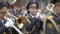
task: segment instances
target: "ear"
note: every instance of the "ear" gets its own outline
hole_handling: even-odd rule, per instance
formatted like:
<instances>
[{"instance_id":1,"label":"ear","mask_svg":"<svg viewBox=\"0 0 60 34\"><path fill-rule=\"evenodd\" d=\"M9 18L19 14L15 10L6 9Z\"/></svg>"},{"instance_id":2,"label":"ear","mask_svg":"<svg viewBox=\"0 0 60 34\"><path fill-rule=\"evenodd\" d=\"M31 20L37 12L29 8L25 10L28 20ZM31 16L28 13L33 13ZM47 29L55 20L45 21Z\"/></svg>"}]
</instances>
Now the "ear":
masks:
<instances>
[{"instance_id":1,"label":"ear","mask_svg":"<svg viewBox=\"0 0 60 34\"><path fill-rule=\"evenodd\" d=\"M30 11L30 9L27 10Z\"/></svg>"}]
</instances>

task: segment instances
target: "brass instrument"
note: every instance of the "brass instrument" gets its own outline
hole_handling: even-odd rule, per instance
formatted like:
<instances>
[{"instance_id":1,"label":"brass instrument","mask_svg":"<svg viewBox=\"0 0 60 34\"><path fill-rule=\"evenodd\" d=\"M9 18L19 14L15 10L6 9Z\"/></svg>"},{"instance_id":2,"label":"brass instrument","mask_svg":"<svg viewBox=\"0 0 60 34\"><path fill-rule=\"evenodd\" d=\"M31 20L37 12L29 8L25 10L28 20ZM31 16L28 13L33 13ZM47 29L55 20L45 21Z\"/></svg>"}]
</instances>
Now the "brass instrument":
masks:
<instances>
[{"instance_id":1,"label":"brass instrument","mask_svg":"<svg viewBox=\"0 0 60 34\"><path fill-rule=\"evenodd\" d=\"M19 26L22 22L24 26L28 23L27 17L23 16L22 16L19 18L16 17L8 12L7 13L8 15L15 18L16 20L15 26L13 23L12 25L15 30L20 34L23 34L22 31L19 30Z\"/></svg>"},{"instance_id":2,"label":"brass instrument","mask_svg":"<svg viewBox=\"0 0 60 34\"><path fill-rule=\"evenodd\" d=\"M54 16L48 16L50 17L46 16L46 19L45 17L43 26L44 34L46 34L45 30L46 31L45 29L47 28L45 28L46 24L46 20L48 19L52 22L51 26L53 24L56 29L56 30L59 34L59 29L57 24L56 23L52 18L54 18ZM48 4L48 6L46 7L48 11L49 11L53 12L53 8L56 6L53 4Z\"/></svg>"},{"instance_id":3,"label":"brass instrument","mask_svg":"<svg viewBox=\"0 0 60 34\"><path fill-rule=\"evenodd\" d=\"M49 21L50 19L51 21L55 27L57 31L58 32L59 32L59 28L57 24L56 23L52 18L48 17ZM47 7L48 10L52 12L53 12L53 8L56 6L53 4L49 4ZM51 7L49 10L50 5ZM53 17L54 17L54 16L53 15Z\"/></svg>"},{"instance_id":4,"label":"brass instrument","mask_svg":"<svg viewBox=\"0 0 60 34\"><path fill-rule=\"evenodd\" d=\"M16 20L16 24L17 28L22 22L24 26L28 23L28 21L26 17L27 16L20 16L22 17L18 17L20 18Z\"/></svg>"},{"instance_id":5,"label":"brass instrument","mask_svg":"<svg viewBox=\"0 0 60 34\"><path fill-rule=\"evenodd\" d=\"M21 16L20 18L16 20L16 25L19 29L18 25L19 26L22 22L24 26L28 23L30 23L29 19L25 16ZM35 30L35 26L31 29L33 30L29 32L29 34L33 32Z\"/></svg>"},{"instance_id":6,"label":"brass instrument","mask_svg":"<svg viewBox=\"0 0 60 34\"><path fill-rule=\"evenodd\" d=\"M8 12L7 12L9 16L10 16L16 19L16 21L15 25L12 26L16 27L14 29L19 32L18 33L20 32L18 31L22 32L18 29L21 29L22 26L22 28L25 27L26 24L31 23L29 19L28 20L28 16L21 16L18 18ZM31 29L33 30L28 33L32 33L35 29L35 26ZM19 27L19 25L20 25L20 26Z\"/></svg>"},{"instance_id":7,"label":"brass instrument","mask_svg":"<svg viewBox=\"0 0 60 34\"><path fill-rule=\"evenodd\" d=\"M48 4L46 8L48 8L46 9L50 11L53 12L53 8L56 6L53 4Z\"/></svg>"}]
</instances>

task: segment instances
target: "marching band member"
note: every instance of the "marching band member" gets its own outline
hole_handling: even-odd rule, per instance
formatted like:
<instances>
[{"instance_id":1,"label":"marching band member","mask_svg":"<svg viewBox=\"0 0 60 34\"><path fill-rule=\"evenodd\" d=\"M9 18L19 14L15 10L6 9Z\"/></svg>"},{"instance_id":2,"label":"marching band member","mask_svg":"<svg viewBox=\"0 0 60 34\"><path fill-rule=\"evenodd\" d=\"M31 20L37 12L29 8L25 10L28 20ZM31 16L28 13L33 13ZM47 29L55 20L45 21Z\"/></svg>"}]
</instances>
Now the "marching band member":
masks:
<instances>
[{"instance_id":1,"label":"marching band member","mask_svg":"<svg viewBox=\"0 0 60 34\"><path fill-rule=\"evenodd\" d=\"M3 2L1 3L0 4L1 4L0 9L0 19L1 23L0 26L1 24L0 29L0 34L7 34L14 33L9 29L12 28L16 31L17 31L16 34L18 31L18 34L24 34L14 25L15 23L12 19L7 17L7 15L11 16L12 17L16 17L14 16L8 12L9 4L5 3L7 2Z\"/></svg>"},{"instance_id":2,"label":"marching band member","mask_svg":"<svg viewBox=\"0 0 60 34\"><path fill-rule=\"evenodd\" d=\"M36 18L36 12L37 14L39 4L38 3L36 0L32 0L28 2L27 7L28 12L29 16L28 14L28 18L30 21L31 22L26 25L26 30L27 32L25 33L30 34L40 34L40 25L41 27L40 23L40 19Z\"/></svg>"},{"instance_id":3,"label":"marching band member","mask_svg":"<svg viewBox=\"0 0 60 34\"><path fill-rule=\"evenodd\" d=\"M3 32L6 32L6 34L10 34L8 28L13 26L10 25L12 24L11 23L13 24L13 21L9 18L5 17L7 13L7 10L4 6L1 10L0 8L0 34L3 34Z\"/></svg>"}]
</instances>

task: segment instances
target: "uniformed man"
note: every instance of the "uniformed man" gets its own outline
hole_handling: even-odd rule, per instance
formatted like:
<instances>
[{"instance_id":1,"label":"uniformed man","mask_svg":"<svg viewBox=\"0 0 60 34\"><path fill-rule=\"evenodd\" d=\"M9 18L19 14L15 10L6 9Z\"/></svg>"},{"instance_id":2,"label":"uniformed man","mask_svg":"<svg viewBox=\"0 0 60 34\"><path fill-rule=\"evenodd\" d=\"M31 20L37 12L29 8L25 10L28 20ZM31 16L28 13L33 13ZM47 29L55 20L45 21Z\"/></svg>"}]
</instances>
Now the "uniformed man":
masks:
<instances>
[{"instance_id":1,"label":"uniformed man","mask_svg":"<svg viewBox=\"0 0 60 34\"><path fill-rule=\"evenodd\" d=\"M37 1L36 0L32 0L28 2L27 7L28 13L28 15L29 13L28 18L30 22L26 25L26 30L27 32L25 33L30 34L40 34L40 19L36 18L36 14L38 10L39 5Z\"/></svg>"},{"instance_id":2,"label":"uniformed man","mask_svg":"<svg viewBox=\"0 0 60 34\"><path fill-rule=\"evenodd\" d=\"M10 4L6 1L3 2L0 2L0 23L1 21L0 26L0 34L6 34L10 34L10 29L11 23L13 23L12 19L8 18L7 17L7 10L9 9L6 9L10 7ZM9 26L9 24L10 24L10 25ZM5 33L3 33L3 32L4 32Z\"/></svg>"},{"instance_id":3,"label":"uniformed man","mask_svg":"<svg viewBox=\"0 0 60 34\"><path fill-rule=\"evenodd\" d=\"M0 9L0 34L2 34L4 33L2 32L6 32L3 34L8 34L10 34L8 28L11 27L11 23L13 23L13 21L9 18L6 17L7 11L6 7L2 7L4 8Z\"/></svg>"},{"instance_id":4,"label":"uniformed man","mask_svg":"<svg viewBox=\"0 0 60 34\"><path fill-rule=\"evenodd\" d=\"M12 33L13 34L18 34L18 33L14 27L11 27L15 24L14 20L12 21L13 20L7 17L10 16L13 17L11 15L7 14L7 12L10 6L9 7L9 3L3 2L1 2L0 5L1 5L0 8L0 15L1 23L0 30L0 34L8 34ZM9 16L7 16L7 15L8 15ZM11 29L12 28L14 29ZM11 32L11 30L12 30L12 31ZM4 32L5 33L3 33L3 32Z\"/></svg>"},{"instance_id":5,"label":"uniformed man","mask_svg":"<svg viewBox=\"0 0 60 34\"><path fill-rule=\"evenodd\" d=\"M59 19L60 21L59 17L52 11L51 13L51 10L47 10L47 12L45 13L47 17L47 20L46 18L44 22L45 26L44 29L45 27L45 34L60 34L58 26L57 22L58 24L60 22ZM55 3L53 0L52 1ZM57 0L55 0L55 1L56 1ZM53 4L52 3L52 5L53 5ZM52 10L53 10L53 9L52 8Z\"/></svg>"}]
</instances>

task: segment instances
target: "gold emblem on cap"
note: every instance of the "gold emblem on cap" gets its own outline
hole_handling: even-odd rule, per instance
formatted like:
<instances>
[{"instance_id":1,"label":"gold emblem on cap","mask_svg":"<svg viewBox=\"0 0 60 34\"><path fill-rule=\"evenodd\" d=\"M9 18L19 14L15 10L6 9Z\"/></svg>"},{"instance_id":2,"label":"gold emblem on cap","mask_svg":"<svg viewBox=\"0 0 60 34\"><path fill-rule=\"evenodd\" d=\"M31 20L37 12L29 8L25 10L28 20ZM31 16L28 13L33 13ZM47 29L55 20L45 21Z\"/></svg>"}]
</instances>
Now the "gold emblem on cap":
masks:
<instances>
[{"instance_id":1,"label":"gold emblem on cap","mask_svg":"<svg viewBox=\"0 0 60 34\"><path fill-rule=\"evenodd\" d=\"M0 12L7 12L7 8L6 7L2 7L4 8L0 9Z\"/></svg>"}]
</instances>

